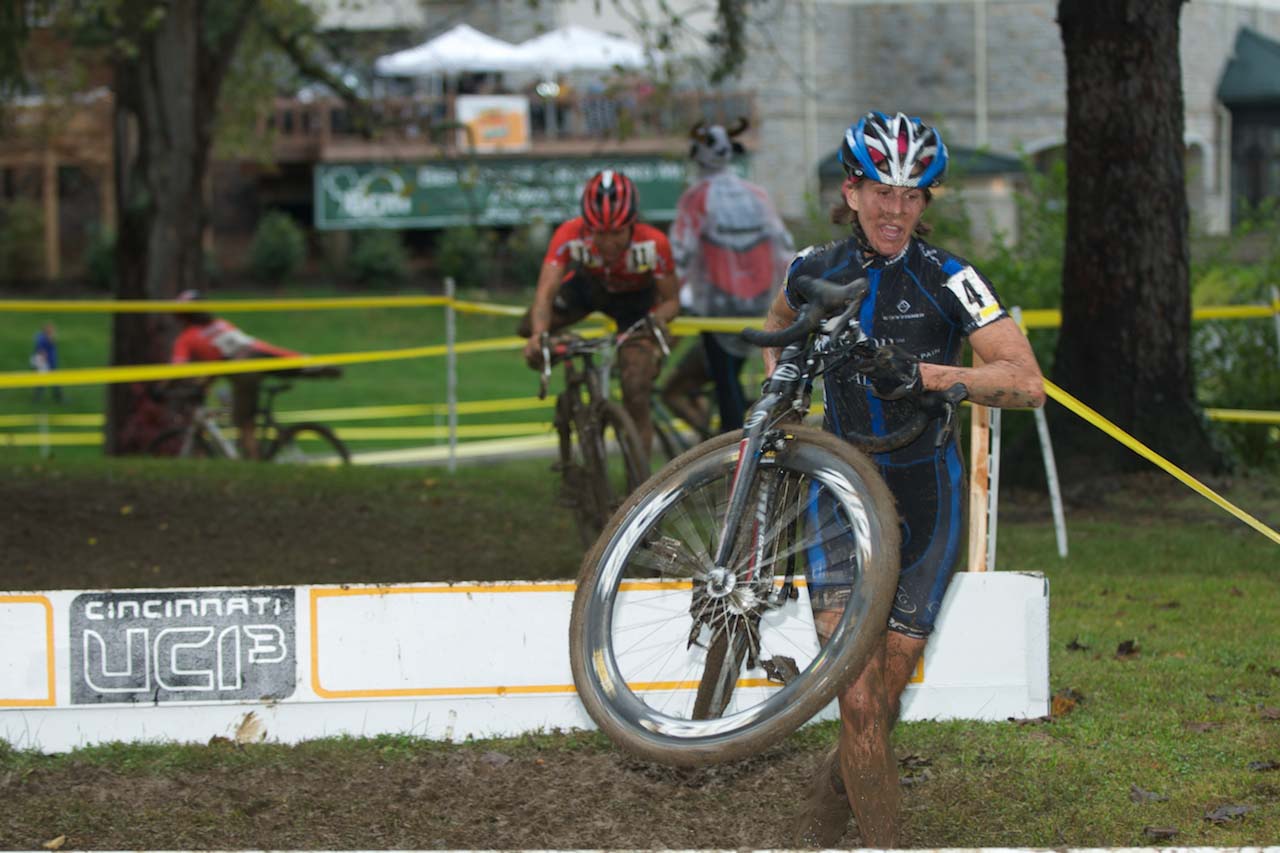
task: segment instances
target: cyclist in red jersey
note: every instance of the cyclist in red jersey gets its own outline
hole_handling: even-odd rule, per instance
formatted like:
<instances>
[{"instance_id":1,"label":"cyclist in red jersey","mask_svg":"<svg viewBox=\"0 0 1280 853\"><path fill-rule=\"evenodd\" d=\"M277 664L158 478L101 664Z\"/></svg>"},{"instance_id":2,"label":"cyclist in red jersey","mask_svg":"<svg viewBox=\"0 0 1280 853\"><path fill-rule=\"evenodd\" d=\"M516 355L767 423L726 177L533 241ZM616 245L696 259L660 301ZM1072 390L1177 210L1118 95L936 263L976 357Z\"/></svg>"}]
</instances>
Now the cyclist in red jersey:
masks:
<instances>
[{"instance_id":1,"label":"cyclist in red jersey","mask_svg":"<svg viewBox=\"0 0 1280 853\"><path fill-rule=\"evenodd\" d=\"M194 362L252 358L297 356L301 354L251 337L229 322L206 312L178 312L176 316L183 327L174 342L170 362L176 364ZM232 419L238 431L238 443L245 456L251 459L258 459L259 451L254 427L261 374L249 373L228 375L233 390ZM203 298L199 291L186 290L177 297L178 301L194 301ZM199 381L204 388L213 381L213 377L205 377Z\"/></svg>"},{"instance_id":2,"label":"cyclist in red jersey","mask_svg":"<svg viewBox=\"0 0 1280 853\"><path fill-rule=\"evenodd\" d=\"M581 202L582 215L564 223L555 231L543 260L533 304L518 326L518 333L529 338L523 354L532 368L541 369L541 333L563 329L597 310L613 319L621 331L648 315L665 325L679 313L678 290L671 250L665 233L638 220L638 199L635 184L619 171L605 170L593 176L586 185ZM618 358L624 405L637 426L647 458L653 435L650 414L650 394L660 366L660 348L651 334L632 335L619 347Z\"/></svg>"}]
</instances>

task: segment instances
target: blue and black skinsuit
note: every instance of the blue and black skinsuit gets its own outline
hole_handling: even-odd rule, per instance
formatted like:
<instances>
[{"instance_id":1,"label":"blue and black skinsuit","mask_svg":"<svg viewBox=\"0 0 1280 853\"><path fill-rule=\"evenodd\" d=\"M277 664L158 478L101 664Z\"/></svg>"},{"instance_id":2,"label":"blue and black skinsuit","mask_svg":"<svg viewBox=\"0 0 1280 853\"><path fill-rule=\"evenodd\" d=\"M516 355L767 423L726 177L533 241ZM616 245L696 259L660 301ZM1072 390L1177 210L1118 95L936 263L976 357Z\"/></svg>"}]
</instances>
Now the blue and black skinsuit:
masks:
<instances>
[{"instance_id":1,"label":"blue and black skinsuit","mask_svg":"<svg viewBox=\"0 0 1280 853\"><path fill-rule=\"evenodd\" d=\"M789 282L799 274L845 283L866 275L871 286L858 318L865 333L881 344L897 344L926 362L958 365L963 337L1008 315L991 285L967 262L915 238L893 259L864 253L853 238L802 251L790 267L785 294L789 305L798 309ZM896 501L901 519L901 569L896 600L890 616L890 629L921 639L932 631L946 588L959 560L965 519L966 479L955 432L940 448L934 445L942 422L935 420L916 441L898 450L873 456ZM885 435L900 426L915 409L909 401L886 401L877 397L848 363L824 374L824 427L838 436L851 432ZM811 595L817 608L838 605L850 582L848 550L837 545L809 554Z\"/></svg>"}]
</instances>

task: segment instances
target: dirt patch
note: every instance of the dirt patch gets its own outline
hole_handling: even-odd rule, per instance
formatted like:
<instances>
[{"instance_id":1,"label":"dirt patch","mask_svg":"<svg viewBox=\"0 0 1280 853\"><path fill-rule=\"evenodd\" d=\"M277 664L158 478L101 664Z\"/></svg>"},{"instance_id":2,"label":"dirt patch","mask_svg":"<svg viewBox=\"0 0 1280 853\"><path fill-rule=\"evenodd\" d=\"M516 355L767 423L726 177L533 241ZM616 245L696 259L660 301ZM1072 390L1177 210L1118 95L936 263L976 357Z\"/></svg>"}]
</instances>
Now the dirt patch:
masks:
<instances>
[{"instance_id":1,"label":"dirt patch","mask_svg":"<svg viewBox=\"0 0 1280 853\"><path fill-rule=\"evenodd\" d=\"M776 848L788 846L789 791L799 791L812 767L810 750L781 749L728 768L680 772L633 762L601 745L574 750L555 747L420 749L383 756L377 748L336 750L270 748L275 754L248 767L236 746L211 747L202 767L108 768L82 765L36 770L17 779L0 776L0 847L32 849L61 834L69 847L105 849L381 849L594 849Z\"/></svg>"}]
</instances>

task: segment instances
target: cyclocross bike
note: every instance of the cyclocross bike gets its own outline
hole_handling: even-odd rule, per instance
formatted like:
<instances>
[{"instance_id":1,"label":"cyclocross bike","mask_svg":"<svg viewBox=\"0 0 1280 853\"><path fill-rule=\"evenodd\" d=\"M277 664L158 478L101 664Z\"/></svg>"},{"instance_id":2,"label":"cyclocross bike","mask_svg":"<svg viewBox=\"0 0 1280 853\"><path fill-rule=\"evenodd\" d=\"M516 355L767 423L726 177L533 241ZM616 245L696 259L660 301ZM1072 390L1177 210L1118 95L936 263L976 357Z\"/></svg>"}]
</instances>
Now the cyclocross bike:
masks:
<instances>
[{"instance_id":1,"label":"cyclocross bike","mask_svg":"<svg viewBox=\"0 0 1280 853\"><path fill-rule=\"evenodd\" d=\"M757 345L783 348L775 370L747 415L745 430L712 438L669 463L636 491L614 515L585 559L577 583L570 624L570 661L577 691L590 716L616 743L642 758L683 767L736 759L776 743L823 708L864 663L885 626L896 588L900 534L893 498L869 456L903 446L920 435L933 418L945 418L938 443L947 439L965 386L918 395L910 422L886 436L837 436L802 424L814 378L838 365L862 366L875 348L855 320L868 286L865 278L845 285L801 277L791 287L804 303L794 326L772 333L743 331ZM806 580L831 554L838 554L852 594L825 646L816 639Z\"/></svg>"},{"instance_id":2,"label":"cyclocross bike","mask_svg":"<svg viewBox=\"0 0 1280 853\"><path fill-rule=\"evenodd\" d=\"M584 547L590 546L623 500L648 477L641 438L632 418L621 404L609 398L609 381L615 354L629 337L653 327L647 316L621 332L589 339L574 335L542 336L542 371L539 398L545 398L553 365L564 364L565 387L556 397L554 424L559 439L557 463L553 466L561 475L560 502L572 510ZM611 460L613 447L617 456Z\"/></svg>"},{"instance_id":3,"label":"cyclocross bike","mask_svg":"<svg viewBox=\"0 0 1280 853\"><path fill-rule=\"evenodd\" d=\"M274 408L275 398L293 386L285 377L308 378L332 378L342 375L339 368L315 367L269 373L260 385L255 427L262 460L280 463L350 463L350 452L330 427L314 421L283 425L277 421ZM225 407L206 406L204 389L188 385L181 385L164 393L182 414L183 425L161 432L148 446L147 455L189 458L242 458L242 452L220 423L228 413Z\"/></svg>"}]
</instances>

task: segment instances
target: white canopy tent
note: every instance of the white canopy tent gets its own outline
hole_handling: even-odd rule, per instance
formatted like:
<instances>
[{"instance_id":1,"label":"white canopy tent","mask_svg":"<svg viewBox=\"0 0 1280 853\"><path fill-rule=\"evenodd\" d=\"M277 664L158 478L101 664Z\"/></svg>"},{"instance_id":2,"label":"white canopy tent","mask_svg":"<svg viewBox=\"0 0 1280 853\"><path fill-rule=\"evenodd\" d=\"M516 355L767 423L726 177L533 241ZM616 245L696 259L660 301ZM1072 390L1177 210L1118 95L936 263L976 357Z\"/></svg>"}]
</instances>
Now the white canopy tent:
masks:
<instances>
[{"instance_id":1,"label":"white canopy tent","mask_svg":"<svg viewBox=\"0 0 1280 853\"><path fill-rule=\"evenodd\" d=\"M375 70L382 76L419 77L434 74L451 74L463 72L490 72L530 70L529 61L521 49L509 43L487 35L465 24L459 25L418 46L380 57L375 62Z\"/></svg>"},{"instance_id":2,"label":"white canopy tent","mask_svg":"<svg viewBox=\"0 0 1280 853\"><path fill-rule=\"evenodd\" d=\"M544 73L562 73L581 70L607 70L615 67L640 68L646 65L646 53L642 45L621 37L575 25L571 25L550 31L521 43L516 47L527 63L526 70Z\"/></svg>"}]
</instances>

